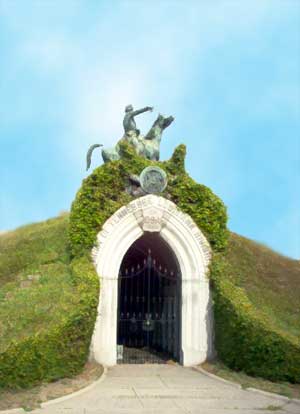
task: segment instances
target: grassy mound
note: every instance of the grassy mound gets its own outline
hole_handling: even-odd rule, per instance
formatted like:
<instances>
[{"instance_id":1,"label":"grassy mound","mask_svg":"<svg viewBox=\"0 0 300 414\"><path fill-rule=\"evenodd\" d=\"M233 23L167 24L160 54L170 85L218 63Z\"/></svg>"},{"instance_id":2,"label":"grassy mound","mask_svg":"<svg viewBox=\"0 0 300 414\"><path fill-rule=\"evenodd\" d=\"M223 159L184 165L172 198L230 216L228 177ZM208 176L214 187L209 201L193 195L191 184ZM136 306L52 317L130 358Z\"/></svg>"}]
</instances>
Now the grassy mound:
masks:
<instances>
[{"instance_id":1,"label":"grassy mound","mask_svg":"<svg viewBox=\"0 0 300 414\"><path fill-rule=\"evenodd\" d=\"M75 300L74 287L71 281L68 255L66 247L67 243L66 237L67 217L62 217L52 220L22 227L15 231L3 234L0 238L0 321L1 325L0 352L4 352L13 340L21 340L25 334L31 335L41 331L61 318L62 309L68 313L72 307Z\"/></svg>"},{"instance_id":2,"label":"grassy mound","mask_svg":"<svg viewBox=\"0 0 300 414\"><path fill-rule=\"evenodd\" d=\"M23 227L0 236L0 284L1 288L0 305L0 385L7 387L27 387L44 380L50 380L76 374L81 370L87 357L98 297L98 281L89 261L83 257L70 262L67 244L68 215L51 220ZM214 287L215 301L217 344L220 357L230 366L238 370L243 370L253 375L258 375L275 379L283 375L285 380L295 381L299 367L295 358L299 336L300 282L300 266L299 261L286 258L259 244L235 234L230 234L228 246L226 253L215 253L211 275ZM272 354L272 340L268 340L266 348L260 346L257 351L257 326L264 337L270 338L270 331L275 333L275 355ZM251 336L253 344L243 343L243 334L249 334L248 313L250 309L252 317L257 319ZM261 360L262 352L269 348L268 362L272 357L279 369L274 371L273 364L267 371ZM290 346L295 346L287 375L286 369L288 357L285 353L287 340ZM243 319L238 321L235 312L239 303L244 310L238 314ZM236 359L239 354L246 356L243 360ZM284 335L283 350L279 339ZM256 372L259 366L264 367L263 372ZM239 298L231 303L232 296ZM249 352L250 344L254 349ZM294 378L289 374L295 372ZM224 299L223 290L227 295ZM236 351L231 354L229 350Z\"/></svg>"},{"instance_id":3,"label":"grassy mound","mask_svg":"<svg viewBox=\"0 0 300 414\"><path fill-rule=\"evenodd\" d=\"M299 328L300 290L300 268L299 261L289 259L280 255L261 245L232 233L226 254L215 254L211 267L211 278L213 286L214 307L216 326L216 345L219 356L230 368L243 371L250 375L258 376L275 381L277 380L295 382L300 382L300 339Z\"/></svg>"},{"instance_id":4,"label":"grassy mound","mask_svg":"<svg viewBox=\"0 0 300 414\"><path fill-rule=\"evenodd\" d=\"M14 231L5 233L0 236L0 282L1 292L4 285L9 282L13 282L22 279L22 274L27 273L35 272L40 265L46 265L52 263L58 263L65 264L69 263L69 255L66 248L67 240L67 233L68 215L62 215L61 217L21 227Z\"/></svg>"},{"instance_id":5,"label":"grassy mound","mask_svg":"<svg viewBox=\"0 0 300 414\"><path fill-rule=\"evenodd\" d=\"M171 159L164 162L151 162L138 156L126 143L120 145L123 159L96 168L90 176L85 179L72 205L71 214L24 227L0 236L0 387L28 387L44 380L48 381L76 374L82 369L87 359L90 341L95 322L99 291L99 281L90 259L90 252L98 232L107 218L123 205L131 201L132 197L124 191L131 173L139 174L149 164L159 165L168 174L168 187L162 195L175 202L182 211L190 215L208 239L214 251L211 270L216 328L216 344L219 357L231 368L273 380L300 382L300 317L300 267L299 262L281 256L267 248L235 234L229 235L226 225L227 219L226 209L223 203L209 188L195 182L184 169L185 146L177 147Z\"/></svg>"},{"instance_id":6,"label":"grassy mound","mask_svg":"<svg viewBox=\"0 0 300 414\"><path fill-rule=\"evenodd\" d=\"M233 274L235 284L245 290L250 301L256 309L266 314L273 325L290 334L300 338L300 261L291 259L275 252L269 248L263 245L231 232L228 248L226 254L226 259L232 268L237 270Z\"/></svg>"},{"instance_id":7,"label":"grassy mound","mask_svg":"<svg viewBox=\"0 0 300 414\"><path fill-rule=\"evenodd\" d=\"M67 237L68 215L44 222L23 227L15 231L0 235L0 284L1 288L0 301L0 387L27 387L44 380L49 381L66 376L74 375L80 371L87 359L89 344L94 324L98 297L98 279L91 264L85 257L71 263L69 258Z\"/></svg>"}]
</instances>

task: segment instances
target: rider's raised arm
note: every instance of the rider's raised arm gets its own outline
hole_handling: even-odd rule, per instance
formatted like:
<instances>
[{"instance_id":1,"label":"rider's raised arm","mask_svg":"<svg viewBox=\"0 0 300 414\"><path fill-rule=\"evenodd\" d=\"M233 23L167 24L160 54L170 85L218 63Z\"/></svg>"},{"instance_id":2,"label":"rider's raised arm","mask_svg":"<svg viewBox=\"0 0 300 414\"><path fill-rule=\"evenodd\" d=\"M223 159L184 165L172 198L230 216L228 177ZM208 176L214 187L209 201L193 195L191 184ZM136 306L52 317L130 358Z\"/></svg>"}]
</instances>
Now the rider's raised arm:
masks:
<instances>
[{"instance_id":1,"label":"rider's raised arm","mask_svg":"<svg viewBox=\"0 0 300 414\"><path fill-rule=\"evenodd\" d=\"M150 111L153 109L150 107L144 107L144 108L137 110L136 110L132 112L132 116L135 116L148 111Z\"/></svg>"}]
</instances>

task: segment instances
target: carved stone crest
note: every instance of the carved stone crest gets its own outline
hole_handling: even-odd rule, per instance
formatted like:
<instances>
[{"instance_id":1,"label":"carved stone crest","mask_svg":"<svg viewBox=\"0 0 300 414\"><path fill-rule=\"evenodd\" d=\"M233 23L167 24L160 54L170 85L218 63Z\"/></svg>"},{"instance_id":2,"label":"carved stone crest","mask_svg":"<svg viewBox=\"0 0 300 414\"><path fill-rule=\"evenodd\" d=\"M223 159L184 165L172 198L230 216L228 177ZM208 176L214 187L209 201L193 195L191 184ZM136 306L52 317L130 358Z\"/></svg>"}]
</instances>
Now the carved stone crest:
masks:
<instances>
[{"instance_id":1,"label":"carved stone crest","mask_svg":"<svg viewBox=\"0 0 300 414\"><path fill-rule=\"evenodd\" d=\"M165 172L165 171L158 167L154 166L150 166L145 168L142 172L140 176L140 181L142 189L147 193L154 194L160 193L163 192L167 185L167 176Z\"/></svg>"},{"instance_id":2,"label":"carved stone crest","mask_svg":"<svg viewBox=\"0 0 300 414\"><path fill-rule=\"evenodd\" d=\"M147 208L143 211L142 219L140 223L141 227L142 227L143 231L154 232L160 232L162 228L163 220L163 212L152 206Z\"/></svg>"}]
</instances>

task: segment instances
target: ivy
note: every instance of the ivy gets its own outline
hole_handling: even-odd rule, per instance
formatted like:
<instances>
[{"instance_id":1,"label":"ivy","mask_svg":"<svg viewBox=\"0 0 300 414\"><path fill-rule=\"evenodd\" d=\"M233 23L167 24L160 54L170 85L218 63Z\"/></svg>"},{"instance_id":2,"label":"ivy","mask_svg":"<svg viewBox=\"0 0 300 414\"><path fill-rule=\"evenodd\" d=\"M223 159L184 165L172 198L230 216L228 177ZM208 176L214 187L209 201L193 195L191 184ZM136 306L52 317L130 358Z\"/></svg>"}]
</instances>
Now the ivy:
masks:
<instances>
[{"instance_id":1,"label":"ivy","mask_svg":"<svg viewBox=\"0 0 300 414\"><path fill-rule=\"evenodd\" d=\"M101 229L105 221L118 209L132 201L133 197L125 192L125 188L128 183L129 174L140 174L143 169L150 165L156 165L165 170L168 176L168 185L162 196L168 197L172 201L184 212L190 215L209 241L214 250L221 251L226 247L228 237L226 208L221 200L208 188L195 182L185 171L184 164L186 149L184 145L177 146L173 155L169 161L161 162L150 161L136 155L135 151L127 143L121 143L120 148L122 160L107 163L95 169L91 175L84 180L72 205L70 219L69 236L72 253L75 256L91 249L95 243L97 234Z\"/></svg>"}]
</instances>

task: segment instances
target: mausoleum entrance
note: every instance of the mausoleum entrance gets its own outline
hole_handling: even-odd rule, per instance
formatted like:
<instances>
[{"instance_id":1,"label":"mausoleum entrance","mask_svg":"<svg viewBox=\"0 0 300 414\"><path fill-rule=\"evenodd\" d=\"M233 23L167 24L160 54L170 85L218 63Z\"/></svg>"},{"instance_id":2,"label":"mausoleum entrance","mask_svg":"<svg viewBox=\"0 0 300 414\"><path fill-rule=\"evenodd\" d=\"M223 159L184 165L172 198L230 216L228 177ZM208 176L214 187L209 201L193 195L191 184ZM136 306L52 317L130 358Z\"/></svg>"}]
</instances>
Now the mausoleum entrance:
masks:
<instances>
[{"instance_id":1,"label":"mausoleum entrance","mask_svg":"<svg viewBox=\"0 0 300 414\"><path fill-rule=\"evenodd\" d=\"M121 263L118 281L118 310L117 333L117 363L163 363L170 359L180 362L180 338L181 278L179 265L175 255L171 249L158 233L145 232L140 238L133 243L127 251Z\"/></svg>"},{"instance_id":2,"label":"mausoleum entrance","mask_svg":"<svg viewBox=\"0 0 300 414\"><path fill-rule=\"evenodd\" d=\"M104 224L97 236L97 243L92 252L94 262L100 281L100 295L96 322L91 344L90 357L105 366L112 366L131 357L131 362L138 361L138 352L147 351L144 362L149 362L150 354L157 359L173 358L185 366L197 365L213 355L213 338L212 329L213 325L209 284L207 275L211 252L209 243L191 218L185 214L173 203L167 199L153 194L149 194L132 201L115 212Z\"/></svg>"}]
</instances>

